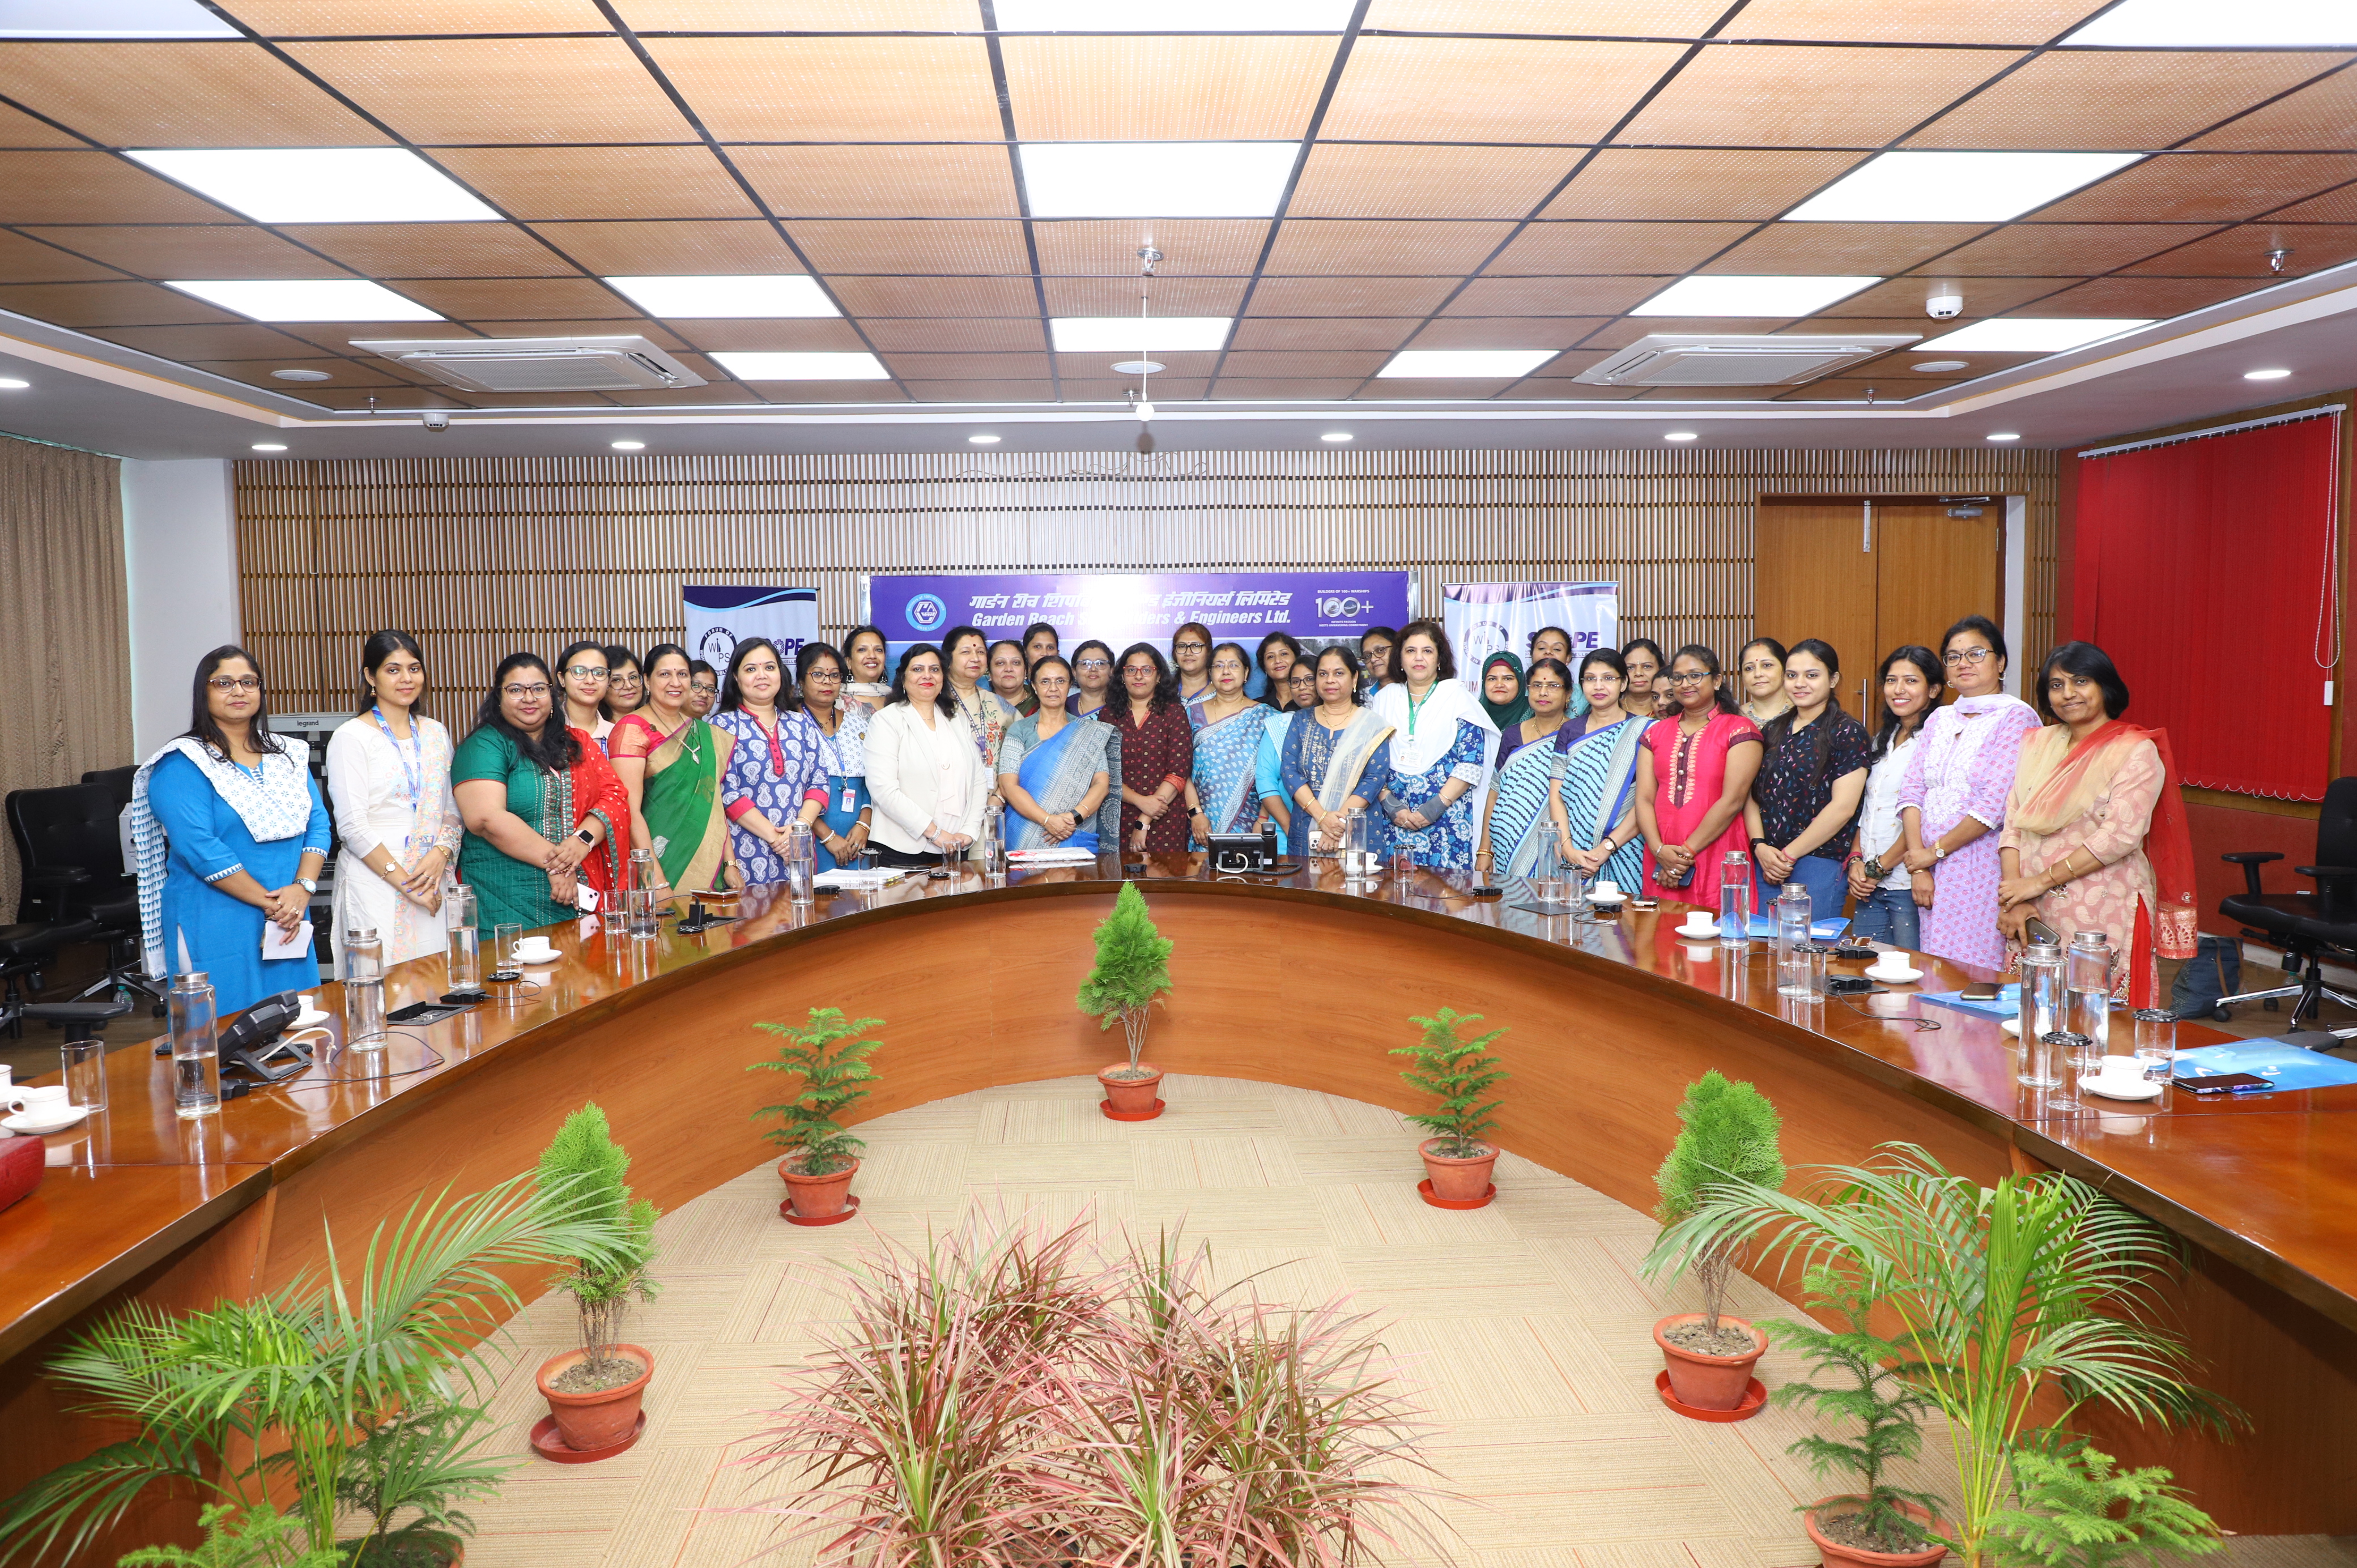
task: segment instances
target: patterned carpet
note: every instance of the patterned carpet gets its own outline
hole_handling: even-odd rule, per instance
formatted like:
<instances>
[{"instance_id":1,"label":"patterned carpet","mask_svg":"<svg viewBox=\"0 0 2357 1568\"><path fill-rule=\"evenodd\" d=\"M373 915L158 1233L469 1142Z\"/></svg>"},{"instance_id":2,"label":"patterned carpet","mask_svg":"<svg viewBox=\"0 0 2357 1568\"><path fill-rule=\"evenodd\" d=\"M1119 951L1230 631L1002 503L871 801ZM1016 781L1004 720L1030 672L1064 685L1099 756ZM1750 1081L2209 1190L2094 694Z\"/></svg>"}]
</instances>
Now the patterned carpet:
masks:
<instances>
[{"instance_id":1,"label":"patterned carpet","mask_svg":"<svg viewBox=\"0 0 2357 1568\"><path fill-rule=\"evenodd\" d=\"M1393 1112L1303 1090L1174 1075L1164 1083L1170 1112L1153 1123L1114 1124L1098 1114L1093 1079L1071 1079L992 1090L885 1116L858 1129L869 1142L856 1220L826 1230L790 1227L776 1213L783 1187L768 1164L662 1219L661 1299L633 1316L625 1337L657 1352L644 1441L618 1458L582 1467L528 1463L477 1516L468 1568L730 1568L775 1542L773 1520L718 1510L770 1488L730 1449L755 1430L777 1377L836 1316L835 1265L887 1236L916 1241L977 1204L1135 1229L1148 1238L1182 1220L1227 1278L1261 1270L1264 1295L1320 1299L1343 1291L1383 1318L1439 1431L1428 1453L1464 1501L1447 1507L1461 1568L1781 1568L1816 1563L1792 1507L1828 1491L1784 1453L1806 1418L1776 1407L1742 1424L1703 1424L1671 1414L1654 1395L1653 1320L1695 1306L1686 1285L1657 1293L1635 1275L1655 1228L1646 1216L1511 1155L1499 1162L1499 1201L1479 1212L1441 1212L1417 1199L1415 1133ZM573 1340L570 1299L549 1295L514 1321L517 1357L496 1403L518 1446L544 1409L531 1370ZM2237 1541L2220 1568L2357 1568L2357 1543L2311 1537ZM1781 1310L1761 1288L1738 1278L1732 1309L1756 1318ZM1760 1371L1771 1387L1797 1375L1796 1362L1772 1348ZM810 1546L797 1543L763 1559L785 1568L810 1561ZM1925 1442L1936 1467L1944 1447L1935 1428ZM1906 1483L1944 1489L1929 1475Z\"/></svg>"}]
</instances>

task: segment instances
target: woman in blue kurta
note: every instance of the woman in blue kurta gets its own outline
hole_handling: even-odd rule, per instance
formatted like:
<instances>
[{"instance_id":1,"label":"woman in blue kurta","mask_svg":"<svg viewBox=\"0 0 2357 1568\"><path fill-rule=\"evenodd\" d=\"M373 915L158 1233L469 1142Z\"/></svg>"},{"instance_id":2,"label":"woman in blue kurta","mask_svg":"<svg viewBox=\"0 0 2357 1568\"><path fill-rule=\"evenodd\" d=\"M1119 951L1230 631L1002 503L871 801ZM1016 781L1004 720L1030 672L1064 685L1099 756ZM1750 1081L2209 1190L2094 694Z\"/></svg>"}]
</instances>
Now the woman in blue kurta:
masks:
<instances>
[{"instance_id":1,"label":"woman in blue kurta","mask_svg":"<svg viewBox=\"0 0 2357 1568\"><path fill-rule=\"evenodd\" d=\"M865 780L865 740L874 708L842 699L849 685L845 663L835 649L823 642L808 642L800 649L795 662L800 713L810 719L821 739L822 769L825 776L828 800L817 825L817 866L822 871L856 865L866 853L875 816Z\"/></svg>"},{"instance_id":2,"label":"woman in blue kurta","mask_svg":"<svg viewBox=\"0 0 2357 1568\"><path fill-rule=\"evenodd\" d=\"M320 973L312 949L272 961L262 958L265 925L288 937L301 928L330 843L329 815L309 771L307 744L269 733L266 699L258 665L242 649L226 645L203 656L196 669L190 730L153 757L135 777L133 818L146 971L155 975L204 972L213 987L218 1013L235 1013L273 993L315 986Z\"/></svg>"},{"instance_id":3,"label":"woman in blue kurta","mask_svg":"<svg viewBox=\"0 0 2357 1568\"><path fill-rule=\"evenodd\" d=\"M813 828L814 859L818 855L817 826L827 806L827 772L823 738L812 719L781 698L785 679L782 659L770 639L751 638L736 644L712 725L737 739L718 790L732 838L735 861L748 886L784 882L787 832L795 822Z\"/></svg>"},{"instance_id":4,"label":"woman in blue kurta","mask_svg":"<svg viewBox=\"0 0 2357 1568\"><path fill-rule=\"evenodd\" d=\"M1479 820L1485 809L1489 763L1501 736L1476 693L1456 679L1455 660L1445 631L1437 622L1417 619L1403 628L1395 651L1402 678L1381 688L1368 703L1393 729L1390 790L1377 804L1419 865L1439 869L1471 870Z\"/></svg>"},{"instance_id":5,"label":"woman in blue kurta","mask_svg":"<svg viewBox=\"0 0 2357 1568\"><path fill-rule=\"evenodd\" d=\"M1295 805L1294 828L1287 840L1293 855L1334 854L1340 849L1349 811L1365 811L1370 852L1387 856L1391 841L1390 826L1371 806L1391 782L1391 727L1372 709L1360 704L1360 666L1347 643L1322 650L1315 661L1318 705L1299 713L1285 737L1281 782Z\"/></svg>"}]
</instances>

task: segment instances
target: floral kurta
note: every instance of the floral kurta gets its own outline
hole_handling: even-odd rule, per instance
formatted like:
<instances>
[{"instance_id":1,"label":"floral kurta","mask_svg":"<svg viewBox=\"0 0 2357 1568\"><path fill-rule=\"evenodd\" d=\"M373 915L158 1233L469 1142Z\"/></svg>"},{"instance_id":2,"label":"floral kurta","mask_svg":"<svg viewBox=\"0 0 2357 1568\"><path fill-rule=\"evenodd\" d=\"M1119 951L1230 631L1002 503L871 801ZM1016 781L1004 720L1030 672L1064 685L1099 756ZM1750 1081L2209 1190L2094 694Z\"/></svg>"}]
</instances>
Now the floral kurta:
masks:
<instances>
[{"instance_id":1,"label":"floral kurta","mask_svg":"<svg viewBox=\"0 0 2357 1568\"><path fill-rule=\"evenodd\" d=\"M1458 719L1456 736L1447 751L1418 774L1407 774L1397 768L1400 747L1393 747L1394 767L1385 797L1378 803L1386 822L1401 808L1429 813L1437 797L1452 778L1471 786L1423 830L1412 830L1391 823L1395 843L1408 846L1416 864L1438 869L1471 870L1478 824L1474 811L1486 773L1485 764L1491 734L1468 719Z\"/></svg>"},{"instance_id":2,"label":"floral kurta","mask_svg":"<svg viewBox=\"0 0 2357 1568\"><path fill-rule=\"evenodd\" d=\"M1995 695L1965 698L1935 711L1925 723L1900 789L1899 805L1920 810L1921 843L1930 847L1969 815L1992 831L1943 859L1933 869L1934 902L1921 920L1921 951L1995 971L2006 962L2006 944L1997 928L1997 886L2001 878L1999 833L2023 736L2040 727L2036 712L2016 697Z\"/></svg>"},{"instance_id":3,"label":"floral kurta","mask_svg":"<svg viewBox=\"0 0 2357 1568\"><path fill-rule=\"evenodd\" d=\"M1146 827L1146 851L1160 854L1182 854L1189 848L1189 832L1182 789L1193 771L1193 731L1183 708L1172 703L1153 706L1142 726L1133 722L1130 702L1125 699L1108 703L1097 714L1115 728L1120 749L1120 773L1115 776L1126 788L1141 795L1154 795L1167 776L1180 779L1181 794L1149 825L1135 806L1124 800L1121 816L1121 847L1126 853L1142 824Z\"/></svg>"},{"instance_id":4,"label":"floral kurta","mask_svg":"<svg viewBox=\"0 0 2357 1568\"><path fill-rule=\"evenodd\" d=\"M716 714L709 722L736 738L726 774L720 781L720 799L729 823L737 865L748 886L784 881L785 864L770 844L739 822L747 812L757 810L773 826L782 826L797 818L806 799L827 799L831 759L823 734L807 714L798 710L780 712L775 730L766 728L752 713L740 709Z\"/></svg>"},{"instance_id":5,"label":"floral kurta","mask_svg":"<svg viewBox=\"0 0 2357 1568\"><path fill-rule=\"evenodd\" d=\"M2139 950L2133 940L2139 907L2157 930L2156 878L2143 847L2166 777L2158 749L2149 740L2139 740L2118 765L2107 788L2083 814L2054 833L2040 836L2009 820L1996 838L1999 847L2017 850L2023 875L2037 876L2083 847L2103 864L2101 870L2072 879L2034 901L2037 914L2061 935L2066 944L2077 931L2103 930L2115 957L2115 996L2125 1000L2134 975L2129 965L2132 952L2144 968L2142 993L2158 996L2157 950L2149 940Z\"/></svg>"},{"instance_id":6,"label":"floral kurta","mask_svg":"<svg viewBox=\"0 0 2357 1568\"><path fill-rule=\"evenodd\" d=\"M1642 743L1652 756L1655 793L1653 803L1656 830L1663 844L1685 845L1725 793L1728 760L1736 746L1757 746L1761 742L1757 725L1742 714L1717 712L1698 733L1687 734L1679 716L1657 720L1646 730ZM1659 881L1660 870L1649 844L1644 856L1644 894L1712 908L1718 908L1726 859L1730 854L1744 856L1746 874L1754 877L1754 908L1759 908L1756 875L1749 861L1749 837L1742 811L1737 810L1715 839L1698 847L1691 875L1682 886L1666 886Z\"/></svg>"}]
</instances>

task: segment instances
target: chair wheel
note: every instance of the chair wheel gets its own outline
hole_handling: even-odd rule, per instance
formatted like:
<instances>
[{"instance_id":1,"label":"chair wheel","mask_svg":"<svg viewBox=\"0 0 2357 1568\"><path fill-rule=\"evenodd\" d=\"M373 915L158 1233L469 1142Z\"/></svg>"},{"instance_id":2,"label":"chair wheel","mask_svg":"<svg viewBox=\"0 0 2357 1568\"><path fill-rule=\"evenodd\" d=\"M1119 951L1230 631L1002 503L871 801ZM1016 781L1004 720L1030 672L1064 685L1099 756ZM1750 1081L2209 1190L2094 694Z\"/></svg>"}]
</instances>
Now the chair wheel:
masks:
<instances>
[{"instance_id":1,"label":"chair wheel","mask_svg":"<svg viewBox=\"0 0 2357 1568\"><path fill-rule=\"evenodd\" d=\"M2274 1012L2278 1010L2277 999L2272 998L2263 1000L2263 1005L2266 1011Z\"/></svg>"},{"instance_id":2,"label":"chair wheel","mask_svg":"<svg viewBox=\"0 0 2357 1568\"><path fill-rule=\"evenodd\" d=\"M166 1017L168 1010L167 1004L159 1002L151 1005L151 1016L158 1018Z\"/></svg>"},{"instance_id":3,"label":"chair wheel","mask_svg":"<svg viewBox=\"0 0 2357 1568\"><path fill-rule=\"evenodd\" d=\"M2215 1022L2231 1022L2233 1015L2232 1010L2226 1007L2222 1006L2212 1009L2211 1015Z\"/></svg>"}]
</instances>

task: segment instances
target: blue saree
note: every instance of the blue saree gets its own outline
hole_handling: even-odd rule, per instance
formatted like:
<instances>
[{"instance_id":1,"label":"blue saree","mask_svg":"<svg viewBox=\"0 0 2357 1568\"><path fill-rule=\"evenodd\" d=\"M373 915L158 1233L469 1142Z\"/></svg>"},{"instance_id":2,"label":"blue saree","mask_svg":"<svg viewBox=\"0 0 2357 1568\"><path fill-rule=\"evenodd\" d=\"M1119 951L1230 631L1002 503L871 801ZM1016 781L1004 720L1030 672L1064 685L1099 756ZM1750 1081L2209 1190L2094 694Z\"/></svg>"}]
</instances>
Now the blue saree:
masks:
<instances>
[{"instance_id":1,"label":"blue saree","mask_svg":"<svg viewBox=\"0 0 2357 1568\"><path fill-rule=\"evenodd\" d=\"M1194 783L1213 832L1249 832L1254 829L1260 816L1260 795L1256 786L1257 762L1265 724L1275 714L1267 706L1255 703L1222 720L1205 722L1200 703L1189 708L1189 717L1196 728L1193 759Z\"/></svg>"},{"instance_id":2,"label":"blue saree","mask_svg":"<svg viewBox=\"0 0 2357 1568\"><path fill-rule=\"evenodd\" d=\"M1112 727L1094 719L1070 719L1044 742L1039 740L1037 714L1025 716L1007 727L1000 746L997 773L1014 773L1019 785L1046 812L1074 812L1100 773L1114 773L1107 751L1113 737ZM1100 843L1095 816L1082 820L1063 841L1049 841L1041 826L1010 809L1006 814L1008 850L1067 847L1096 852Z\"/></svg>"}]
</instances>

